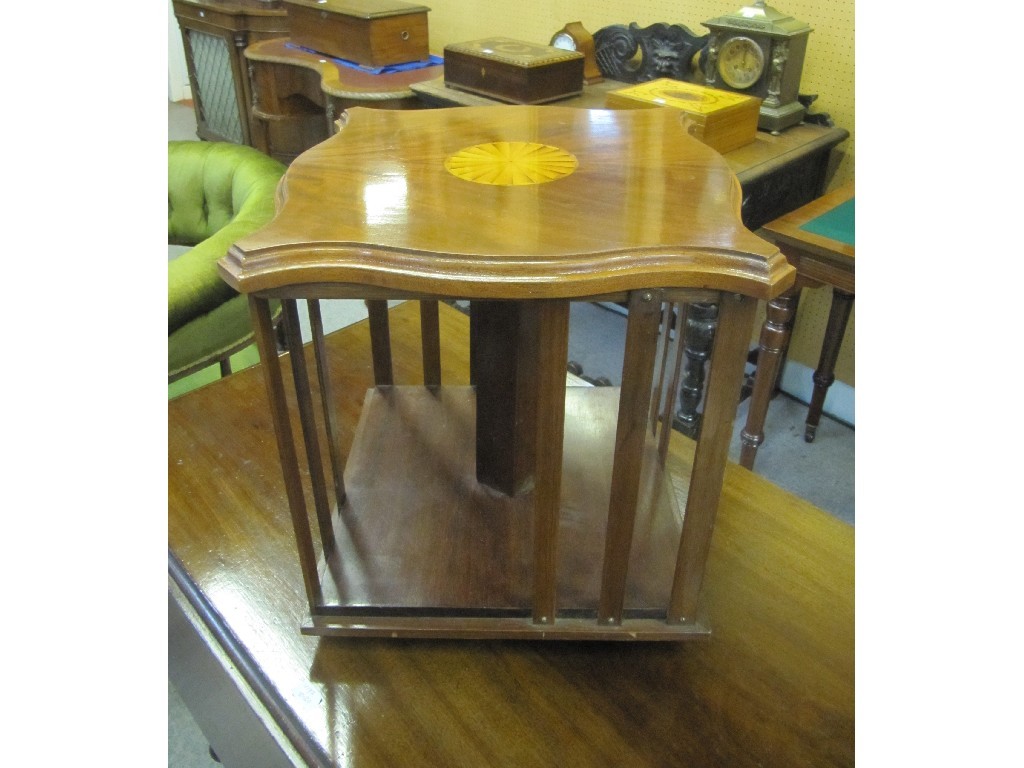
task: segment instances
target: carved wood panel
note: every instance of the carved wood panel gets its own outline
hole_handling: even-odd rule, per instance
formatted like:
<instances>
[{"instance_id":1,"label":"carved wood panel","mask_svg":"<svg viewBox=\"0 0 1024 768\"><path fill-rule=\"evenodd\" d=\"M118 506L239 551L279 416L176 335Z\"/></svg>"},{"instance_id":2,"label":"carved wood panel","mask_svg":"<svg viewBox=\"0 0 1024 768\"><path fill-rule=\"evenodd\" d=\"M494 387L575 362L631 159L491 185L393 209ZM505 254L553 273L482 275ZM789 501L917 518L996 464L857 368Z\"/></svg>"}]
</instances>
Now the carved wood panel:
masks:
<instances>
[{"instance_id":1,"label":"carved wood panel","mask_svg":"<svg viewBox=\"0 0 1024 768\"><path fill-rule=\"evenodd\" d=\"M594 36L595 54L599 68L605 77L629 83L644 82L664 77L687 81L695 81L692 64L694 57L708 43L709 35L697 36L688 27L678 24L657 23L641 29L635 21L627 25L612 25L598 30Z\"/></svg>"}]
</instances>

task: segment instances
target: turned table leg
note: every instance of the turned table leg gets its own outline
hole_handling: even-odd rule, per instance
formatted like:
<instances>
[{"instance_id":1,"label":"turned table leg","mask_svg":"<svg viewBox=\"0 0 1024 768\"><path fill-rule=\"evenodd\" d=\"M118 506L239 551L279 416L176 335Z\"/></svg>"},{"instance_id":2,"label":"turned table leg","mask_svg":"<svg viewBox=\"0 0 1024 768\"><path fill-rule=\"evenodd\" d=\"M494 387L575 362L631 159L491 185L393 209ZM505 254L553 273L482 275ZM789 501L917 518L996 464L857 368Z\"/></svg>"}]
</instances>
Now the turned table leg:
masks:
<instances>
[{"instance_id":1,"label":"turned table leg","mask_svg":"<svg viewBox=\"0 0 1024 768\"><path fill-rule=\"evenodd\" d=\"M746 424L741 433L740 465L752 470L758 448L764 440L764 423L769 405L774 393L782 360L790 340L799 292L799 288L791 290L768 302L765 319L760 336L756 370Z\"/></svg>"},{"instance_id":2,"label":"turned table leg","mask_svg":"<svg viewBox=\"0 0 1024 768\"><path fill-rule=\"evenodd\" d=\"M823 344L818 366L813 375L814 387L805 426L805 442L813 442L827 392L835 379L834 370L854 299L854 294L833 288L833 296Z\"/></svg>"},{"instance_id":3,"label":"turned table leg","mask_svg":"<svg viewBox=\"0 0 1024 768\"><path fill-rule=\"evenodd\" d=\"M706 364L714 342L716 329L718 322L718 305L710 303L693 303L688 305L684 330L684 342L685 364L682 383L679 394L679 409L676 415L676 427L687 436L696 439L699 435L701 419L697 409L703 396Z\"/></svg>"}]
</instances>

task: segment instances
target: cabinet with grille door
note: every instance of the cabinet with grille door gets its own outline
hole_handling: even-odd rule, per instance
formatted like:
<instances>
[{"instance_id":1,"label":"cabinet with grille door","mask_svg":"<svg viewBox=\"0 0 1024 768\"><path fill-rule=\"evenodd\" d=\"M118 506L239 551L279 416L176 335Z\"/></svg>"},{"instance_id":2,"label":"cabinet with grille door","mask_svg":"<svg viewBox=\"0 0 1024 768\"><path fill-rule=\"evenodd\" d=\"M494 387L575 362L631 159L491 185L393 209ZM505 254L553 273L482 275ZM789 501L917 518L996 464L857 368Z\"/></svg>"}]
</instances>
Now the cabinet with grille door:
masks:
<instances>
[{"instance_id":1,"label":"cabinet with grille door","mask_svg":"<svg viewBox=\"0 0 1024 768\"><path fill-rule=\"evenodd\" d=\"M280 0L172 0L173 10L181 31L197 123L197 133L201 139L252 145L251 111L252 99L247 63L243 54L246 47L253 42L288 35L287 14Z\"/></svg>"}]
</instances>

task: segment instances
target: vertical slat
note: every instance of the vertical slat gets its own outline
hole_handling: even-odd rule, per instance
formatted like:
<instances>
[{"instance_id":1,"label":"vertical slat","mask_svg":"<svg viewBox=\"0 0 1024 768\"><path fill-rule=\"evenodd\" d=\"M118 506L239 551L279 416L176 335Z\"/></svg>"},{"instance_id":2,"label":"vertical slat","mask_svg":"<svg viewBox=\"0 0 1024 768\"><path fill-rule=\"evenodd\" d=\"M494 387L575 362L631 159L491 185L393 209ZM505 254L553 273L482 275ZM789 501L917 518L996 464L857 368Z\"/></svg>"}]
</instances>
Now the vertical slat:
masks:
<instances>
[{"instance_id":1,"label":"vertical slat","mask_svg":"<svg viewBox=\"0 0 1024 768\"><path fill-rule=\"evenodd\" d=\"M306 594L311 610L323 604L322 588L319 580L315 551L308 519L301 479L288 410L280 362L278 357L273 324L268 300L250 295L249 300L250 315L261 360L265 383L269 399L277 444Z\"/></svg>"},{"instance_id":2,"label":"vertical slat","mask_svg":"<svg viewBox=\"0 0 1024 768\"><path fill-rule=\"evenodd\" d=\"M295 388L296 396L312 489L315 510L323 548L326 554L334 548L334 536L325 478L308 375L302 341L298 314L295 299L282 300L286 337Z\"/></svg>"},{"instance_id":3,"label":"vertical slat","mask_svg":"<svg viewBox=\"0 0 1024 768\"><path fill-rule=\"evenodd\" d=\"M424 385L429 388L436 388L441 386L440 336L438 304L437 300L420 300L420 311Z\"/></svg>"},{"instance_id":4,"label":"vertical slat","mask_svg":"<svg viewBox=\"0 0 1024 768\"><path fill-rule=\"evenodd\" d=\"M534 581L533 622L543 624L553 623L557 609L556 583L557 537L561 496L561 480L565 409L566 368L568 356L569 302L562 300L538 301L537 325L541 341L536 380L537 395L536 444L534 546Z\"/></svg>"},{"instance_id":5,"label":"vertical slat","mask_svg":"<svg viewBox=\"0 0 1024 768\"><path fill-rule=\"evenodd\" d=\"M667 619L671 623L682 623L694 620L719 502L727 457L746 360L746 354L752 330L756 301L750 297L723 294L719 309L718 327L712 353L702 428L695 452Z\"/></svg>"},{"instance_id":6,"label":"vertical slat","mask_svg":"<svg viewBox=\"0 0 1024 768\"><path fill-rule=\"evenodd\" d=\"M388 386L393 384L393 374L387 300L366 300L366 305L368 309L371 337L371 344L374 372L375 386Z\"/></svg>"},{"instance_id":7,"label":"vertical slat","mask_svg":"<svg viewBox=\"0 0 1024 768\"><path fill-rule=\"evenodd\" d=\"M650 417L652 435L657 435L660 414L663 404L665 379L671 339L671 320L673 303L664 301L662 312L659 340L662 352L660 359L656 386L652 395Z\"/></svg>"},{"instance_id":8,"label":"vertical slat","mask_svg":"<svg viewBox=\"0 0 1024 768\"><path fill-rule=\"evenodd\" d=\"M679 390L684 352L684 335L681 330L685 325L687 304L683 303L674 304L677 323L675 344L673 374L662 416L663 424L659 439L658 454L661 465L665 464L674 421L676 397Z\"/></svg>"},{"instance_id":9,"label":"vertical slat","mask_svg":"<svg viewBox=\"0 0 1024 768\"><path fill-rule=\"evenodd\" d=\"M311 331L327 437L328 445L337 503L340 509L346 498L343 474L344 470L340 454L338 422L331 385L324 337L322 317L319 300L307 300Z\"/></svg>"},{"instance_id":10,"label":"vertical slat","mask_svg":"<svg viewBox=\"0 0 1024 768\"><path fill-rule=\"evenodd\" d=\"M656 355L660 303L651 291L633 291L630 296L625 348L615 444L615 449L598 615L600 624L621 624L628 563L639 496L643 449L647 431L648 407Z\"/></svg>"}]
</instances>

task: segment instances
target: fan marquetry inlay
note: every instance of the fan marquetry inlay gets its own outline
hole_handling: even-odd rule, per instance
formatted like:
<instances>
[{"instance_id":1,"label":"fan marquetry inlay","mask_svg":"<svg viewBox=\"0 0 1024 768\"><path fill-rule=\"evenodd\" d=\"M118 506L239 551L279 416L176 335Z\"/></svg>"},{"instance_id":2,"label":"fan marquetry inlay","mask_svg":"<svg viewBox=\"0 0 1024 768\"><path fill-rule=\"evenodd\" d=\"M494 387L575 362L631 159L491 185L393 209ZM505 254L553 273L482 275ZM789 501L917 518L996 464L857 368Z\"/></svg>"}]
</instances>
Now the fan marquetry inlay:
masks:
<instances>
[{"instance_id":1,"label":"fan marquetry inlay","mask_svg":"<svg viewBox=\"0 0 1024 768\"><path fill-rule=\"evenodd\" d=\"M446 169L459 178L477 183L506 186L541 184L565 177L575 171L578 161L574 155L556 147L532 142L495 142L468 147L449 157L445 162Z\"/></svg>"}]
</instances>

